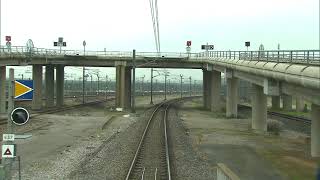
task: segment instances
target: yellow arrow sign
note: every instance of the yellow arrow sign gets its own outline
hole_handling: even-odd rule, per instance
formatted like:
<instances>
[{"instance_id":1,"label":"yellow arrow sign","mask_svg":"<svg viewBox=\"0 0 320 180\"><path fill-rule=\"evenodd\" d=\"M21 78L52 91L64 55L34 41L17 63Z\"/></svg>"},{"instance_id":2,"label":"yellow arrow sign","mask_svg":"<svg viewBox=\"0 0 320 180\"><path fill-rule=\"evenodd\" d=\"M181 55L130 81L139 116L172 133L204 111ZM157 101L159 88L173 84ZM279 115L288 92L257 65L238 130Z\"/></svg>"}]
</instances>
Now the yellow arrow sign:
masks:
<instances>
[{"instance_id":1,"label":"yellow arrow sign","mask_svg":"<svg viewBox=\"0 0 320 180\"><path fill-rule=\"evenodd\" d=\"M17 98L33 90L33 89L17 81L15 81L15 98Z\"/></svg>"}]
</instances>

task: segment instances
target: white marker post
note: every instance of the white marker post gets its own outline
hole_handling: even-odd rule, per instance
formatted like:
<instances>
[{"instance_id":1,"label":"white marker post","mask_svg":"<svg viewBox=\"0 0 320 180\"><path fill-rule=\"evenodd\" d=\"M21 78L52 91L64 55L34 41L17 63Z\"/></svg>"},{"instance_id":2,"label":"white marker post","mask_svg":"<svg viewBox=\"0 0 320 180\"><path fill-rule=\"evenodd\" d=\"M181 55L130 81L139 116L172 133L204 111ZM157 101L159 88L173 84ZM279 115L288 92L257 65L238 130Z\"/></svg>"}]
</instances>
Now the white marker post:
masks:
<instances>
[{"instance_id":1,"label":"white marker post","mask_svg":"<svg viewBox=\"0 0 320 180\"><path fill-rule=\"evenodd\" d=\"M4 135L3 138L9 140L4 142L6 143L2 145L2 157L4 161L5 177L5 179L11 179L11 172L12 166L15 150L16 150L12 140L14 140L14 133L13 124L11 118L11 112L13 111L14 107L14 70L15 69L11 68L9 70L9 80L8 99L8 108L7 112L8 116L7 127L7 134Z\"/></svg>"}]
</instances>

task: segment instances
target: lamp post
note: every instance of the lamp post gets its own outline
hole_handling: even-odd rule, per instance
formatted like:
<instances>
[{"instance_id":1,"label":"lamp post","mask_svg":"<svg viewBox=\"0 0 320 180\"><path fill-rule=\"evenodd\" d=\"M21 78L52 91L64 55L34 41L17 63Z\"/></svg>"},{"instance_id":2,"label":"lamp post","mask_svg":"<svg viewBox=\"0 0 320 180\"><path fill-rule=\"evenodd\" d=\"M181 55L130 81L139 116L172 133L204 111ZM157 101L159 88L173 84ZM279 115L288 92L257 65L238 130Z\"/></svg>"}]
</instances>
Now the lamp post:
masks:
<instances>
[{"instance_id":1,"label":"lamp post","mask_svg":"<svg viewBox=\"0 0 320 180\"><path fill-rule=\"evenodd\" d=\"M183 76L184 75L180 74L180 87L181 97L182 99L182 92L183 94L182 89L182 84Z\"/></svg>"}]
</instances>

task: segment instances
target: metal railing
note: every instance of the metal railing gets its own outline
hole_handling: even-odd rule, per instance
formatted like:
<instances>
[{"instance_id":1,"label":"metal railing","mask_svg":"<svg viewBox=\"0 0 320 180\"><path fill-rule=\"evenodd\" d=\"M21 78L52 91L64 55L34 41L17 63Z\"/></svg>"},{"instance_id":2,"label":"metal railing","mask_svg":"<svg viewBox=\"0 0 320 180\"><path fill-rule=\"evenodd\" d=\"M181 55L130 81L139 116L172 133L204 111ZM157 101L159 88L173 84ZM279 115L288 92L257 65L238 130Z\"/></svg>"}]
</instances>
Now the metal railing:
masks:
<instances>
[{"instance_id":1,"label":"metal railing","mask_svg":"<svg viewBox=\"0 0 320 180\"><path fill-rule=\"evenodd\" d=\"M213 60L219 58L234 60L248 60L273 62L286 63L314 64L320 65L320 50L269 50L267 51L210 51L198 53L170 52L163 52L159 53L155 52L137 52L136 55L137 58L169 58L192 59L192 60L203 59ZM42 56L46 57L53 56L94 56L103 57L126 58L132 58L132 51L89 51L77 50L67 50L51 49L39 48L35 47L30 49L24 46L14 46L10 48L4 46L0 48L0 56L11 56L9 57L20 56L18 57L24 56L28 57L33 56Z\"/></svg>"},{"instance_id":2,"label":"metal railing","mask_svg":"<svg viewBox=\"0 0 320 180\"><path fill-rule=\"evenodd\" d=\"M314 64L320 64L320 50L269 50L267 51L214 51L202 52L197 54L196 58L201 58L201 59L205 58L209 59L218 58L222 58L234 60L248 60L273 62L284 63L291 63Z\"/></svg>"}]
</instances>

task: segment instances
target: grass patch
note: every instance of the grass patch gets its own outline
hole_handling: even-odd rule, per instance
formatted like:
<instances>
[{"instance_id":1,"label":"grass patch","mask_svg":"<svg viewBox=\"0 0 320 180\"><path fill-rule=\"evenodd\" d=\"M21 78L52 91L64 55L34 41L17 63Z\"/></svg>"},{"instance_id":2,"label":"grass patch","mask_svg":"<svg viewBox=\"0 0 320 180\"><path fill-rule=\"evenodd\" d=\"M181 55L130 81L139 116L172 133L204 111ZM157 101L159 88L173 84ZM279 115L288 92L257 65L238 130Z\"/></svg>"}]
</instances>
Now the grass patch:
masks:
<instances>
[{"instance_id":1,"label":"grass patch","mask_svg":"<svg viewBox=\"0 0 320 180\"><path fill-rule=\"evenodd\" d=\"M306 180L315 179L316 163L315 161L311 160L306 160L303 156L302 158L303 154L304 153L300 152L270 151L265 151L257 152L261 155L266 159L271 162L273 167L274 167L284 176L291 180Z\"/></svg>"}]
</instances>

